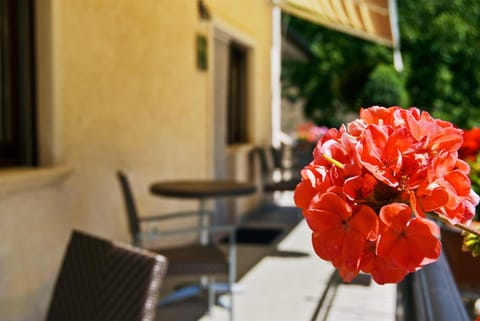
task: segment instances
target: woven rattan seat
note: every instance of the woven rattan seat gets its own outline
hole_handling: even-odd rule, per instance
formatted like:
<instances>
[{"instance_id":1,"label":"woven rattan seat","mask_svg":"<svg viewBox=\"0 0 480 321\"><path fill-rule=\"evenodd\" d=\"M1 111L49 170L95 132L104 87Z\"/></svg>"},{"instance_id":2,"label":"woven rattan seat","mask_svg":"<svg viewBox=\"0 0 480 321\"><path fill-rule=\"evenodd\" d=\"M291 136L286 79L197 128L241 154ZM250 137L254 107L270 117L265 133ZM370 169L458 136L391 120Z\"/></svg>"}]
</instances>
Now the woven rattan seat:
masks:
<instances>
[{"instance_id":1,"label":"woven rattan seat","mask_svg":"<svg viewBox=\"0 0 480 321\"><path fill-rule=\"evenodd\" d=\"M166 269L166 261L165 257L131 246L104 239L76 230L72 232L54 288L47 314L46 321L119 321L154 321L156 300L158 300L159 288Z\"/></svg>"}]
</instances>

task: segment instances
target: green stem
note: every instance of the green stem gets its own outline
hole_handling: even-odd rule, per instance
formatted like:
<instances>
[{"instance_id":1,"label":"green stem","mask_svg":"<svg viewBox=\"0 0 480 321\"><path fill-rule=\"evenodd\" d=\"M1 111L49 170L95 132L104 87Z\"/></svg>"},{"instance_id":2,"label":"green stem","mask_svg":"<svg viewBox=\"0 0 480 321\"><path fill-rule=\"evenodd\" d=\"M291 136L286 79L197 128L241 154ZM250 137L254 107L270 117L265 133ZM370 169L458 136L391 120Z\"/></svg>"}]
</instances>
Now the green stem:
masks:
<instances>
[{"instance_id":1,"label":"green stem","mask_svg":"<svg viewBox=\"0 0 480 321\"><path fill-rule=\"evenodd\" d=\"M426 214L429 215L429 216L442 222L443 223L447 224L447 225L456 227L462 230L463 231L473 234L479 237L480 237L480 231L473 229L470 227L464 224L459 223L453 224L449 222L446 218L436 213L430 213L432 212Z\"/></svg>"}]
</instances>

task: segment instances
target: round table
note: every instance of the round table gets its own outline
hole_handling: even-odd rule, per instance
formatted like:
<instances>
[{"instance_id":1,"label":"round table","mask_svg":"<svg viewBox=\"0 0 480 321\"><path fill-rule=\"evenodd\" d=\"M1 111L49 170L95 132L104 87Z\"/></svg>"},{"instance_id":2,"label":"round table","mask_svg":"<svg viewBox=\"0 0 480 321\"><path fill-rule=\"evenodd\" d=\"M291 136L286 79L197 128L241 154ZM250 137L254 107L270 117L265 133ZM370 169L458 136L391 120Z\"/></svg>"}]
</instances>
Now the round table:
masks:
<instances>
[{"instance_id":1,"label":"round table","mask_svg":"<svg viewBox=\"0 0 480 321\"><path fill-rule=\"evenodd\" d=\"M200 223L202 227L208 226L207 214L205 200L213 198L228 197L249 195L255 193L256 189L255 185L251 183L239 182L231 180L212 180L204 179L192 180L187 180L158 181L151 184L150 188L150 192L155 195L179 198L194 198L200 200L200 207L199 211L200 219ZM202 244L208 243L208 234L203 233L200 237Z\"/></svg>"},{"instance_id":2,"label":"round table","mask_svg":"<svg viewBox=\"0 0 480 321\"><path fill-rule=\"evenodd\" d=\"M254 193L256 189L255 185L250 183L245 183L227 180L178 180L173 181L162 181L153 183L150 188L151 193L158 195L181 198L200 198L198 199L246 195Z\"/></svg>"}]
</instances>

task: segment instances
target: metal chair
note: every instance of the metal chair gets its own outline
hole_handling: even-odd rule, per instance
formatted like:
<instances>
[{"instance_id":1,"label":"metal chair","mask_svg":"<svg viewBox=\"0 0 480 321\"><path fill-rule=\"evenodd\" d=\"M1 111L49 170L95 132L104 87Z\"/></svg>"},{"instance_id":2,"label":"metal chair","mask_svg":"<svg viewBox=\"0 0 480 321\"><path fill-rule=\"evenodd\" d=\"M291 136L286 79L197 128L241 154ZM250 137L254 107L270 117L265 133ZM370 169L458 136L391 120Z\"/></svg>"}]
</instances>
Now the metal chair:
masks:
<instances>
[{"instance_id":1,"label":"metal chair","mask_svg":"<svg viewBox=\"0 0 480 321\"><path fill-rule=\"evenodd\" d=\"M54 288L47 314L46 321L101 321L119 321L153 321L155 314L155 304L158 299L159 290L167 265L166 257L127 245L104 239L80 231L74 230L71 235Z\"/></svg>"},{"instance_id":2,"label":"metal chair","mask_svg":"<svg viewBox=\"0 0 480 321\"><path fill-rule=\"evenodd\" d=\"M209 233L228 232L231 240L228 255L216 245L211 243L203 245L198 242L173 247L155 248L147 248L150 250L162 254L168 259L169 265L167 276L190 276L207 277L208 303L208 310L209 312L214 302L216 289L215 276L224 274L228 276L227 291L230 296L229 312L230 320L233 320L233 296L232 289L236 276L236 252L234 239L235 237L234 228L229 226L216 226L209 228ZM184 212L151 216L139 216L130 183L125 173L121 171L117 171L117 177L120 183L129 223L129 227L132 239L132 243L138 246L143 246L143 239L146 237L163 237L181 234L196 233L200 233L199 227L188 228L175 230L154 231L150 233L142 230L142 223L162 222L194 215L198 217L199 212ZM161 304L168 303L179 298L183 299L182 295L174 294L170 297L160 300Z\"/></svg>"},{"instance_id":3,"label":"metal chair","mask_svg":"<svg viewBox=\"0 0 480 321\"><path fill-rule=\"evenodd\" d=\"M293 175L292 170L284 165L283 158L284 148L276 148L272 146L257 146L252 148L249 154L249 159L250 179L255 180L257 167L259 164L260 172L260 182L263 192L270 193L277 191L283 192L288 191L293 191L300 180L299 175Z\"/></svg>"}]
</instances>

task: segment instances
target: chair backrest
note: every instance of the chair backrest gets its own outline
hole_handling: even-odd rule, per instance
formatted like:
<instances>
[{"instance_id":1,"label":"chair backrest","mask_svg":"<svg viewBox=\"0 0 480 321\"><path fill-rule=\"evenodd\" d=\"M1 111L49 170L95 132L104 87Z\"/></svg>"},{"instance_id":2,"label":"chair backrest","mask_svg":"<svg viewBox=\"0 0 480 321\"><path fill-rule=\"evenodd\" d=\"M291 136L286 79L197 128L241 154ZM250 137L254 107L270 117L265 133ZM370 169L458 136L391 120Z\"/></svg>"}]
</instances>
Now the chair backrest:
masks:
<instances>
[{"instance_id":1,"label":"chair backrest","mask_svg":"<svg viewBox=\"0 0 480 321\"><path fill-rule=\"evenodd\" d=\"M271 157L272 157L273 167L277 169L284 169L283 161L284 153L285 153L284 149L285 149L283 144L280 148L274 147L275 146L270 146L270 149L269 149Z\"/></svg>"},{"instance_id":2,"label":"chair backrest","mask_svg":"<svg viewBox=\"0 0 480 321\"><path fill-rule=\"evenodd\" d=\"M254 179L256 164L257 160L259 162L260 170L262 179L268 181L272 180L273 173L277 170L282 172L288 169L284 164L285 147L282 145L281 147L277 148L273 146L256 146L251 149L248 156L249 158L249 173L250 179Z\"/></svg>"},{"instance_id":3,"label":"chair backrest","mask_svg":"<svg viewBox=\"0 0 480 321\"><path fill-rule=\"evenodd\" d=\"M300 180L299 171L298 172L294 169L284 164L284 156L288 151L285 146L282 145L279 149L272 146L265 146L267 147L257 146L252 148L249 154L249 179L252 181L256 181L256 174L258 165L260 165L260 178L263 190L264 192L285 191L293 191Z\"/></svg>"},{"instance_id":4,"label":"chair backrest","mask_svg":"<svg viewBox=\"0 0 480 321\"><path fill-rule=\"evenodd\" d=\"M55 284L47 316L46 321L101 321L119 321L149 321L154 320L156 304L162 279L165 274L167 264L166 259L162 256L131 246L99 238L80 231L73 231L64 256L62 265Z\"/></svg>"},{"instance_id":5,"label":"chair backrest","mask_svg":"<svg viewBox=\"0 0 480 321\"><path fill-rule=\"evenodd\" d=\"M248 156L249 160L248 159L249 167L249 174L250 180L255 180L256 159L258 159L260 170L262 180L268 179L268 175L269 176L273 170L272 166L270 165L264 147L256 146L251 149Z\"/></svg>"},{"instance_id":6,"label":"chair backrest","mask_svg":"<svg viewBox=\"0 0 480 321\"><path fill-rule=\"evenodd\" d=\"M132 240L132 244L137 246L141 246L140 229L140 225L137 208L129 180L125 173L121 171L117 171L117 176L120 184L121 190L123 197L126 211L128 218L129 229L131 234Z\"/></svg>"}]
</instances>

